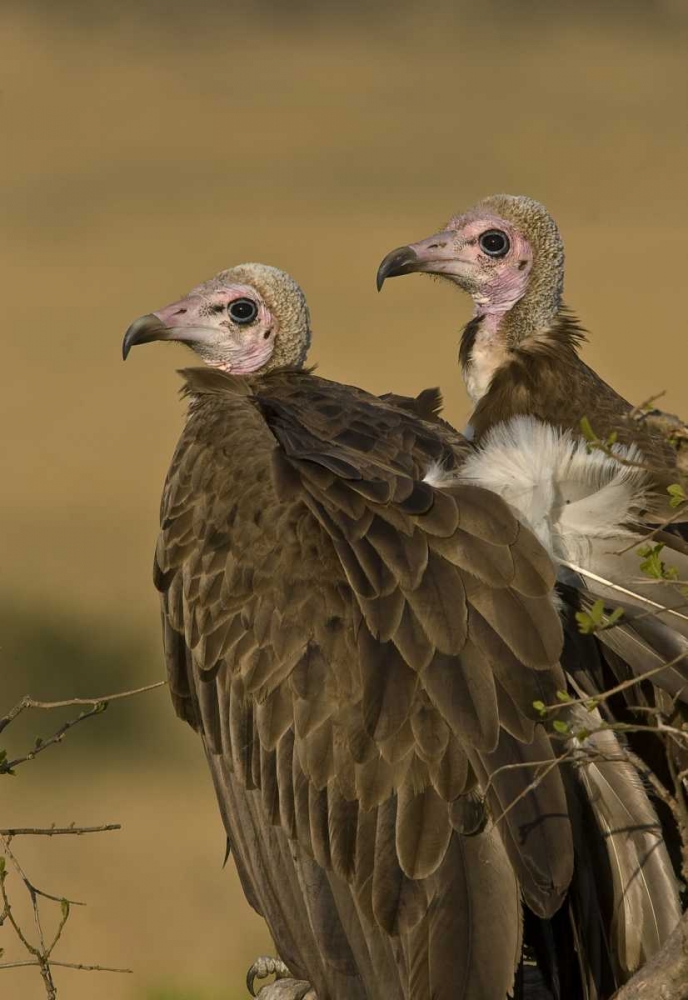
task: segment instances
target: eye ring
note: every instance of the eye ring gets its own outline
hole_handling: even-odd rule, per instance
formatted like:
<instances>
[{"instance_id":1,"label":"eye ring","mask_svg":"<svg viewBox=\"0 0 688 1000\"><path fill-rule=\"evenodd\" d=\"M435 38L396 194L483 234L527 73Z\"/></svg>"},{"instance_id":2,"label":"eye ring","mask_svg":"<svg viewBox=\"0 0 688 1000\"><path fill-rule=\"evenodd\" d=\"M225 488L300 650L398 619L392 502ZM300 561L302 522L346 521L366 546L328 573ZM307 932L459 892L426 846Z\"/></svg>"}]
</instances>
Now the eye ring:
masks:
<instances>
[{"instance_id":1,"label":"eye ring","mask_svg":"<svg viewBox=\"0 0 688 1000\"><path fill-rule=\"evenodd\" d=\"M228 313L233 322L239 325L247 325L255 321L258 314L258 306L253 300L244 297L236 299L229 303L228 308Z\"/></svg>"},{"instance_id":2,"label":"eye ring","mask_svg":"<svg viewBox=\"0 0 688 1000\"><path fill-rule=\"evenodd\" d=\"M510 242L506 233L501 230L495 229L491 229L482 233L479 238L479 245L481 250L487 255L493 258L500 258L505 256L510 250Z\"/></svg>"}]
</instances>

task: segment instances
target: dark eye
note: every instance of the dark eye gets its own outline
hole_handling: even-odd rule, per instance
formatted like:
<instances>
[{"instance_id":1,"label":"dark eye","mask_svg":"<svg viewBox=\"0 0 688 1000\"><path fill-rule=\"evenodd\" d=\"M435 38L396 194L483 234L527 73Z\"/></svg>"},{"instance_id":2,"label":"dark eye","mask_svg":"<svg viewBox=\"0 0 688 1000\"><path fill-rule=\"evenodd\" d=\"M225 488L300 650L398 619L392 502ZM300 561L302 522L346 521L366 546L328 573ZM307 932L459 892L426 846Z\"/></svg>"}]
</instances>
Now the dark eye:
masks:
<instances>
[{"instance_id":1,"label":"dark eye","mask_svg":"<svg viewBox=\"0 0 688 1000\"><path fill-rule=\"evenodd\" d=\"M482 251L492 257L501 257L506 255L510 248L510 242L507 236L503 231L494 229L482 233L479 239L479 244Z\"/></svg>"},{"instance_id":2,"label":"dark eye","mask_svg":"<svg viewBox=\"0 0 688 1000\"><path fill-rule=\"evenodd\" d=\"M247 298L240 298L231 302L228 307L229 316L235 322L241 325L248 324L254 321L258 313L258 308L255 302Z\"/></svg>"}]
</instances>

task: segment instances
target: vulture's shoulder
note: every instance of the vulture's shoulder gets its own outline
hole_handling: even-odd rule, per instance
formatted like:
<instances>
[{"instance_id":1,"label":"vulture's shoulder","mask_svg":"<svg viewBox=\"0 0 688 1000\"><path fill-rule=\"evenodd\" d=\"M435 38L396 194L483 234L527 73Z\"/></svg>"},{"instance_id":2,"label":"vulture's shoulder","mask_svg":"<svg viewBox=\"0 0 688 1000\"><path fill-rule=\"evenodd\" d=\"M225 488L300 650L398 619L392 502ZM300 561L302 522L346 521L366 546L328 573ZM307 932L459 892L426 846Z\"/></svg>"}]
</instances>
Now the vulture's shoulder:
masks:
<instances>
[{"instance_id":1,"label":"vulture's shoulder","mask_svg":"<svg viewBox=\"0 0 688 1000\"><path fill-rule=\"evenodd\" d=\"M280 370L259 378L247 379L209 368L194 368L181 371L184 381L182 394L190 398L190 419L185 437L197 440L214 441L219 448L226 437L244 433L267 442L265 430L269 431L285 454L294 459L319 456L345 475L357 470L362 473L388 475L392 468L421 478L429 468L449 470L457 466L469 446L460 433L439 417L442 401L438 388L423 390L416 398L390 394L376 396L357 387L334 382L314 375L311 370Z\"/></svg>"}]
</instances>

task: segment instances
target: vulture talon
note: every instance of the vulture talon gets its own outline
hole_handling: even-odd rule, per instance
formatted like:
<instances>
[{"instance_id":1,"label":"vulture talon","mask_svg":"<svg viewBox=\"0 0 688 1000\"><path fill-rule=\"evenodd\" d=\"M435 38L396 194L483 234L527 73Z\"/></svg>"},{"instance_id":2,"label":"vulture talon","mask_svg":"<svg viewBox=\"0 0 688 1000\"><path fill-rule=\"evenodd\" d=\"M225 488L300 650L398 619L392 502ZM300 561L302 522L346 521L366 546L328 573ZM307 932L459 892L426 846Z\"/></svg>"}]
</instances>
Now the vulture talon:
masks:
<instances>
[{"instance_id":1,"label":"vulture talon","mask_svg":"<svg viewBox=\"0 0 688 1000\"><path fill-rule=\"evenodd\" d=\"M246 975L246 984L248 991L253 998L257 996L254 987L256 979L264 979L273 974L276 980L292 978L290 971L284 962L279 958L266 955L263 955L256 958L256 959L249 968ZM263 987L257 992L261 992L267 987Z\"/></svg>"}]
</instances>

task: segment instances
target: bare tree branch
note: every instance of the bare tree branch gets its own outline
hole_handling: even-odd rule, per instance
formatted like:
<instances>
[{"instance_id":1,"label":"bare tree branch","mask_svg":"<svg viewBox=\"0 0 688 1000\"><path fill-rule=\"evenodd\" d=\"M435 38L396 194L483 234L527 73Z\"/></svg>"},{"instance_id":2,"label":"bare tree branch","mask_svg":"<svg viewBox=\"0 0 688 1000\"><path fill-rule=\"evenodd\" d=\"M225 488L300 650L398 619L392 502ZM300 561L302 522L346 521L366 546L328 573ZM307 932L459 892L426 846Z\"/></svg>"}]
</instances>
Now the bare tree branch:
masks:
<instances>
[{"instance_id":1,"label":"bare tree branch","mask_svg":"<svg viewBox=\"0 0 688 1000\"><path fill-rule=\"evenodd\" d=\"M82 712L75 718L67 721L49 738L37 741L32 750L11 760L0 759L0 774L13 774L16 767L21 764L33 759L49 747L61 742L68 731L76 725L104 711L110 702L134 696L166 685L168 681L160 681L140 688L117 693L99 698L76 698L52 702L45 702L34 699L27 695L11 709L7 715L0 719L0 732L26 709L50 710L76 706L90 706L90 710Z\"/></svg>"},{"instance_id":2,"label":"bare tree branch","mask_svg":"<svg viewBox=\"0 0 688 1000\"><path fill-rule=\"evenodd\" d=\"M33 956L43 978L47 997L51 1000L55 1000L57 993L50 968L49 957L49 951L46 947L40 916L38 900L39 891L30 882L10 848L6 838L2 838L5 853L10 859L17 872L24 883L30 898L39 942L38 947L31 944L24 934L19 924L14 917L7 893L6 886L7 871L3 861L3 866L0 872L0 891L2 895L4 906L4 912L9 920L16 934L28 952ZM63 915L54 944L61 933L69 912L67 903L67 915Z\"/></svg>"},{"instance_id":3,"label":"bare tree branch","mask_svg":"<svg viewBox=\"0 0 688 1000\"><path fill-rule=\"evenodd\" d=\"M73 825L66 827L60 827L52 826L47 828L25 827L20 827L4 829L0 829L0 836L6 837L10 840L15 836L38 835L52 836L61 835L79 835L94 833L113 831L122 829L122 824L108 824L100 826L80 827Z\"/></svg>"},{"instance_id":4,"label":"bare tree branch","mask_svg":"<svg viewBox=\"0 0 688 1000\"><path fill-rule=\"evenodd\" d=\"M0 900L2 904L0 927L7 919L30 959L0 963L0 969L24 967L34 967L40 970L48 1000L56 1000L57 992L51 970L55 966L87 971L106 971L118 973L131 973L130 969L66 962L52 959L52 954L61 938L71 912L71 906L85 904L45 892L34 885L23 870L10 845L15 836L34 836L79 835L112 831L121 829L121 824L106 824L98 826L77 826L73 823L66 827L59 827L54 824L49 827L12 827L0 830L0 846L4 856L0 856ZM61 726L46 740L37 740L32 750L9 761L4 750L0 751L0 774L11 774L16 766L34 758L50 746L60 743L68 731L77 724L104 711L110 701L121 700L164 686L167 682L161 681L150 685L97 698L75 698L52 702L40 701L25 695L5 716L0 718L0 733L26 709L51 710L85 705L87 709ZM7 888L8 870L6 858L20 879L30 898L35 927L34 944L14 915ZM41 898L60 904L60 916L54 936L47 943L41 919L40 902Z\"/></svg>"},{"instance_id":5,"label":"bare tree branch","mask_svg":"<svg viewBox=\"0 0 688 1000\"><path fill-rule=\"evenodd\" d=\"M139 688L116 693L95 698L75 698L51 702L40 701L32 698L28 695L24 696L4 717L0 717L0 732L19 715L28 708L46 710L83 705L93 706L131 697L166 685L167 681L163 680Z\"/></svg>"},{"instance_id":6,"label":"bare tree branch","mask_svg":"<svg viewBox=\"0 0 688 1000\"><path fill-rule=\"evenodd\" d=\"M569 699L565 701L543 706L540 712L560 711L563 707L579 704L587 707L592 705L594 708L614 695L630 688L644 680L648 679L675 665L685 659L686 654L682 653L660 665L638 674L605 691L592 695Z\"/></svg>"},{"instance_id":7,"label":"bare tree branch","mask_svg":"<svg viewBox=\"0 0 688 1000\"><path fill-rule=\"evenodd\" d=\"M98 971L116 973L125 973L129 974L134 973L132 969L83 964L81 963L72 963L51 959L50 964L52 966L67 968L84 971ZM5 963L0 963L0 969L7 969L23 967L39 967L38 961L24 960Z\"/></svg>"}]
</instances>

